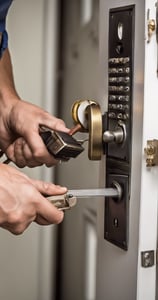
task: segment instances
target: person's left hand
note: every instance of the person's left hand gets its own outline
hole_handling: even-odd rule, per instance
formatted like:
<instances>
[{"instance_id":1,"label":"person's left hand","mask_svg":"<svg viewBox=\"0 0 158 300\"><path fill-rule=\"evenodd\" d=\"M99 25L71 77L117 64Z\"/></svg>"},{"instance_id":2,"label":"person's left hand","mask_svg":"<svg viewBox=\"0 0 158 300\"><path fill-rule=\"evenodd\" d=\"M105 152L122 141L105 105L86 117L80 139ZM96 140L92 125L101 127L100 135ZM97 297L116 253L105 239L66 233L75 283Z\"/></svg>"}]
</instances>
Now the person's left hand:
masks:
<instances>
[{"instance_id":1,"label":"person's left hand","mask_svg":"<svg viewBox=\"0 0 158 300\"><path fill-rule=\"evenodd\" d=\"M13 106L7 118L0 124L1 130L1 135L0 144L1 148L6 154L9 159L15 163L18 167L22 168L26 166L31 167L39 166L43 164L49 167L57 163L57 162L53 157L48 151L41 138L39 134L39 128L43 125L51 129L65 132L69 132L69 130L65 125L64 121L51 115L47 112L37 106L24 101L18 99Z\"/></svg>"}]
</instances>

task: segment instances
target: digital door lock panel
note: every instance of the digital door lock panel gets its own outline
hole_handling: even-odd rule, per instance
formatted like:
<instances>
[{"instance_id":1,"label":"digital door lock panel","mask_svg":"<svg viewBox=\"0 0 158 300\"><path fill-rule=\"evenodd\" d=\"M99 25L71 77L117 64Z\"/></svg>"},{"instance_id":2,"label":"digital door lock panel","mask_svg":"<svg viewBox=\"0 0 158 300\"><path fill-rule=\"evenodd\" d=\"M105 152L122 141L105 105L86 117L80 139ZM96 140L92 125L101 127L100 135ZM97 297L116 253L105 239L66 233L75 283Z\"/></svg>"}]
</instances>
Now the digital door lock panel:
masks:
<instances>
[{"instance_id":1,"label":"digital door lock panel","mask_svg":"<svg viewBox=\"0 0 158 300\"><path fill-rule=\"evenodd\" d=\"M133 83L134 61L134 31L135 5L111 9L109 11L109 32L108 55L108 88L108 116L107 127L109 131L115 132L120 125L123 132L123 140L120 140L120 143L108 143L106 149L107 160L106 165L106 182L107 186L111 186L111 182L116 181L121 185L123 192L122 198L120 202L116 202L110 197L105 200L105 223L104 236L106 240L125 250L128 250L129 240L129 221L130 211L129 207L130 199L131 158L132 146L132 123L133 101Z\"/></svg>"}]
</instances>

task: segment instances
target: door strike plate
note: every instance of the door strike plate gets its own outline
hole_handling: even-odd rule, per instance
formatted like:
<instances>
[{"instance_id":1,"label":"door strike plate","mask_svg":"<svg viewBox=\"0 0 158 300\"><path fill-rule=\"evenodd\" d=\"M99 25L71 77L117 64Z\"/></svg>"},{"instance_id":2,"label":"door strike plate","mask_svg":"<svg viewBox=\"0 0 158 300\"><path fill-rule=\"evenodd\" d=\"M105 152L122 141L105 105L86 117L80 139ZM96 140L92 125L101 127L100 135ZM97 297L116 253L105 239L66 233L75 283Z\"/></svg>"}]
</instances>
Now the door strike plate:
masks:
<instances>
[{"instance_id":1,"label":"door strike plate","mask_svg":"<svg viewBox=\"0 0 158 300\"><path fill-rule=\"evenodd\" d=\"M146 157L146 165L147 167L151 167L157 165L158 165L158 140L154 139L155 140L147 140L147 145L145 149L144 150Z\"/></svg>"},{"instance_id":2,"label":"door strike plate","mask_svg":"<svg viewBox=\"0 0 158 300\"><path fill-rule=\"evenodd\" d=\"M141 263L142 267L147 268L152 267L154 265L155 261L154 256L155 256L154 254L154 250L149 250L151 251L142 251L141 254Z\"/></svg>"},{"instance_id":3,"label":"door strike plate","mask_svg":"<svg viewBox=\"0 0 158 300\"><path fill-rule=\"evenodd\" d=\"M129 201L128 180L129 180L127 175L109 174L107 177L107 185L110 186L112 185L114 181L117 181L121 187L123 192L122 198L120 200L109 197L105 199L105 233L104 235L105 239L119 247L123 249L124 250L128 250L128 235L129 228L128 230L129 218Z\"/></svg>"}]
</instances>

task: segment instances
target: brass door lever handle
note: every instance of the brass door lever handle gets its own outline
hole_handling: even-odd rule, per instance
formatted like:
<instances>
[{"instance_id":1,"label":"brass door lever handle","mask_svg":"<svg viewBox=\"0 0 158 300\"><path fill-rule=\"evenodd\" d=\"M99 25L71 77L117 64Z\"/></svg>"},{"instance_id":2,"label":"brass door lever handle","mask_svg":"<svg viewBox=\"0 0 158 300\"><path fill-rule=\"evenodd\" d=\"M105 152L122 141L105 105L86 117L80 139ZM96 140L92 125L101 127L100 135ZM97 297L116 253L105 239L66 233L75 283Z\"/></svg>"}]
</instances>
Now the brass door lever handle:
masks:
<instances>
[{"instance_id":1,"label":"brass door lever handle","mask_svg":"<svg viewBox=\"0 0 158 300\"><path fill-rule=\"evenodd\" d=\"M88 152L88 156L90 160L101 160L101 158L103 151L103 144L106 143L114 142L118 144L123 144L126 140L126 127L124 122L120 120L119 120L117 125L115 129L113 131L105 130L104 132L103 127L102 115L100 105L96 102L92 100L78 100L73 104L72 111L72 117L76 125L77 123L78 125L79 131L86 132L90 133L89 134Z\"/></svg>"},{"instance_id":2,"label":"brass door lever handle","mask_svg":"<svg viewBox=\"0 0 158 300\"><path fill-rule=\"evenodd\" d=\"M92 160L100 160L101 158L102 153L103 149L102 144L102 116L100 107L98 103L92 100L78 100L73 104L72 111L72 117L75 123L75 124L79 124L81 127L80 131L87 132L89 133L88 154L89 159Z\"/></svg>"}]
</instances>

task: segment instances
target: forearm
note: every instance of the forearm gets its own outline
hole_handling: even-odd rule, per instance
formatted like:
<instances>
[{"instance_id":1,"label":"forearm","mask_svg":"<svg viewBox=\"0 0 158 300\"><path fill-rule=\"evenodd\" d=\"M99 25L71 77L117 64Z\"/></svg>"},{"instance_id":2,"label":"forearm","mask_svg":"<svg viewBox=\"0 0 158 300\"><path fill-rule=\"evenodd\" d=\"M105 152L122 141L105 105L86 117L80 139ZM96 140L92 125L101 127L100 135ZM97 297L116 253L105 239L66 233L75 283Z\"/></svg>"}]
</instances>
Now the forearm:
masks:
<instances>
[{"instance_id":1,"label":"forearm","mask_svg":"<svg viewBox=\"0 0 158 300\"><path fill-rule=\"evenodd\" d=\"M14 138L14 136L13 131L11 134L10 127L10 116L12 115L13 107L15 106L19 99L19 97L16 91L14 83L12 68L11 60L10 55L8 49L6 49L3 54L2 58L0 60L0 139L0 148L4 151L8 146Z\"/></svg>"},{"instance_id":2,"label":"forearm","mask_svg":"<svg viewBox=\"0 0 158 300\"><path fill-rule=\"evenodd\" d=\"M12 65L10 56L9 51L10 50L6 49L1 59L0 60L0 111L1 113L4 109L5 108L11 108L13 103L17 100L18 100L19 97L16 91L13 76Z\"/></svg>"}]
</instances>

